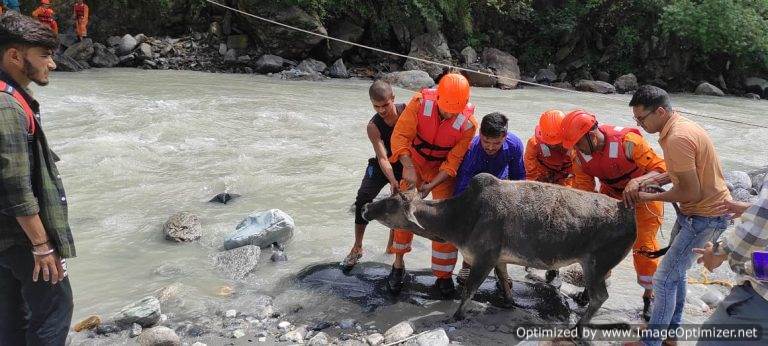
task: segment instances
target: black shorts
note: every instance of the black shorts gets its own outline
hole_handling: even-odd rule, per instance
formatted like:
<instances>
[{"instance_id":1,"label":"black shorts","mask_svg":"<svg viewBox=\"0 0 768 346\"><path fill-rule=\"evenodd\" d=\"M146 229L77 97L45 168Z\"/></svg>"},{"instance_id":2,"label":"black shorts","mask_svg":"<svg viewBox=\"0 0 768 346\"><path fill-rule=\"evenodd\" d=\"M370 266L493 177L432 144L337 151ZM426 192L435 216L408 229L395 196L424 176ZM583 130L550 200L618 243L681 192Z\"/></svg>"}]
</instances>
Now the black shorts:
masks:
<instances>
[{"instance_id":1,"label":"black shorts","mask_svg":"<svg viewBox=\"0 0 768 346\"><path fill-rule=\"evenodd\" d=\"M365 173L358 191L355 203L355 224L360 225L366 225L369 223L361 215L363 206L368 203L372 202L374 199L389 182L380 167L376 159L369 159L369 160ZM399 182L402 177L402 167L400 163L392 164L395 177Z\"/></svg>"}]
</instances>

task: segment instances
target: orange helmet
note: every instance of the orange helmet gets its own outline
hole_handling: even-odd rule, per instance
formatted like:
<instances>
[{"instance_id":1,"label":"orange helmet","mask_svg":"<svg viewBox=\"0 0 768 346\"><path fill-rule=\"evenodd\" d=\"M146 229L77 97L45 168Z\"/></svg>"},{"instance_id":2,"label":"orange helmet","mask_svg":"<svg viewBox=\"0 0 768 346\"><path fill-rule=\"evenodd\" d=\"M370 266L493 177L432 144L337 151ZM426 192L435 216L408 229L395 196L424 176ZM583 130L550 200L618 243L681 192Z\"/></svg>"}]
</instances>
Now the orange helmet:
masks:
<instances>
[{"instance_id":1,"label":"orange helmet","mask_svg":"<svg viewBox=\"0 0 768 346\"><path fill-rule=\"evenodd\" d=\"M535 132L536 139L540 142L550 145L556 145L562 143L562 122L565 115L562 111L556 110L548 110L541 114L539 123L536 127Z\"/></svg>"},{"instance_id":2,"label":"orange helmet","mask_svg":"<svg viewBox=\"0 0 768 346\"><path fill-rule=\"evenodd\" d=\"M50 5L50 0L41 0L41 4L44 5Z\"/></svg>"},{"instance_id":3,"label":"orange helmet","mask_svg":"<svg viewBox=\"0 0 768 346\"><path fill-rule=\"evenodd\" d=\"M562 121L562 126L563 146L568 149L572 149L579 140L586 134L596 126L597 122L596 117L592 114L583 110L574 110L567 114Z\"/></svg>"},{"instance_id":4,"label":"orange helmet","mask_svg":"<svg viewBox=\"0 0 768 346\"><path fill-rule=\"evenodd\" d=\"M459 113L463 111L470 98L470 85L468 81L463 75L455 73L450 73L443 76L440 80L437 89L438 97L437 104L440 110L450 113Z\"/></svg>"}]
</instances>

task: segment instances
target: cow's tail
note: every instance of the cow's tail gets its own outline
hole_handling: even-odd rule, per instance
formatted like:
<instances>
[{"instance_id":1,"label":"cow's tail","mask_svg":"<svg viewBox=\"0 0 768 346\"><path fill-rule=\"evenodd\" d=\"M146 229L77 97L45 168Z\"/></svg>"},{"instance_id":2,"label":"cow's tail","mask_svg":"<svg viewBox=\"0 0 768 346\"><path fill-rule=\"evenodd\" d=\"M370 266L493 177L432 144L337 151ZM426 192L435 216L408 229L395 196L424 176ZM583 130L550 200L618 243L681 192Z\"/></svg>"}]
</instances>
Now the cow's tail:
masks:
<instances>
[{"instance_id":1,"label":"cow's tail","mask_svg":"<svg viewBox=\"0 0 768 346\"><path fill-rule=\"evenodd\" d=\"M660 249L656 251L639 250L635 250L634 253L645 257L652 258L657 258L665 255L668 251L675 238L676 234L673 233L668 244L665 248ZM665 189L657 185L651 185L646 187L647 189L656 191L657 192L666 192ZM680 215L681 213L678 203L671 203L673 206L677 214Z\"/></svg>"}]
</instances>

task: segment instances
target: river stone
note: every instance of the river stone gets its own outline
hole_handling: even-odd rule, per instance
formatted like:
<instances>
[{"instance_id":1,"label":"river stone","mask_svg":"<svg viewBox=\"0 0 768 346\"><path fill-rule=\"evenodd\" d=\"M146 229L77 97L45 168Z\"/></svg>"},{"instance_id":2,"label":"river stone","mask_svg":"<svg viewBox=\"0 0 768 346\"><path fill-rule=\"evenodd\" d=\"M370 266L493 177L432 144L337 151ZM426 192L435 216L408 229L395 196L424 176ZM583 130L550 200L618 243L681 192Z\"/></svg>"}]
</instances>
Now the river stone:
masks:
<instances>
[{"instance_id":1,"label":"river stone","mask_svg":"<svg viewBox=\"0 0 768 346\"><path fill-rule=\"evenodd\" d=\"M118 36L111 36L109 37L108 37L106 42L108 47L113 48L118 48L122 42L122 38Z\"/></svg>"},{"instance_id":2,"label":"river stone","mask_svg":"<svg viewBox=\"0 0 768 346\"><path fill-rule=\"evenodd\" d=\"M328 345L329 343L329 335L323 332L319 332L311 338L307 343L307 345L312 346Z\"/></svg>"},{"instance_id":3,"label":"river stone","mask_svg":"<svg viewBox=\"0 0 768 346\"><path fill-rule=\"evenodd\" d=\"M743 95L745 96L743 97L753 100L760 100L761 98L761 96L757 94L751 93L747 93Z\"/></svg>"},{"instance_id":4,"label":"river stone","mask_svg":"<svg viewBox=\"0 0 768 346\"><path fill-rule=\"evenodd\" d=\"M270 258L271 262L283 262L288 260L288 258L284 251L277 249L273 249L273 252Z\"/></svg>"},{"instance_id":5,"label":"river stone","mask_svg":"<svg viewBox=\"0 0 768 346\"><path fill-rule=\"evenodd\" d=\"M551 86L563 89L572 90L574 89L573 85L569 82L565 81L561 82L557 82L551 84L553 85Z\"/></svg>"},{"instance_id":6,"label":"river stone","mask_svg":"<svg viewBox=\"0 0 768 346\"><path fill-rule=\"evenodd\" d=\"M600 81L608 83L610 80L610 74L604 71L598 71L596 74L596 78L599 82Z\"/></svg>"},{"instance_id":7,"label":"river stone","mask_svg":"<svg viewBox=\"0 0 768 346\"><path fill-rule=\"evenodd\" d=\"M64 55L71 57L75 60L82 61L87 61L91 59L94 53L94 45L93 41L89 38L84 38L83 40L74 44L70 46L64 51Z\"/></svg>"},{"instance_id":8,"label":"river stone","mask_svg":"<svg viewBox=\"0 0 768 346\"><path fill-rule=\"evenodd\" d=\"M325 79L323 75L315 71L309 72L302 71L295 68L291 68L291 69L280 72L280 78L286 80L293 80L316 81L321 81Z\"/></svg>"},{"instance_id":9,"label":"river stone","mask_svg":"<svg viewBox=\"0 0 768 346\"><path fill-rule=\"evenodd\" d=\"M535 83L540 83L549 84L553 82L557 81L557 75L553 70L549 69L540 69L536 74L534 78Z\"/></svg>"},{"instance_id":10,"label":"river stone","mask_svg":"<svg viewBox=\"0 0 768 346\"><path fill-rule=\"evenodd\" d=\"M375 334L368 335L365 339L368 344L372 346L376 346L382 344L384 341L384 337L382 334L378 333L373 333Z\"/></svg>"},{"instance_id":11,"label":"river stone","mask_svg":"<svg viewBox=\"0 0 768 346\"><path fill-rule=\"evenodd\" d=\"M143 327L150 327L154 325L159 321L161 313L159 300L153 296L147 296L139 301L125 307L113 317L114 322L121 327L127 327L135 323L139 324Z\"/></svg>"},{"instance_id":12,"label":"river stone","mask_svg":"<svg viewBox=\"0 0 768 346\"><path fill-rule=\"evenodd\" d=\"M695 90L695 94L699 95L716 96L725 96L724 92L715 86L709 83L705 82L700 84L699 84L697 88Z\"/></svg>"},{"instance_id":13,"label":"river stone","mask_svg":"<svg viewBox=\"0 0 768 346\"><path fill-rule=\"evenodd\" d=\"M417 336L414 338L409 340L404 344L407 346L445 346L449 345L450 341L444 329L443 328L439 328Z\"/></svg>"},{"instance_id":14,"label":"river stone","mask_svg":"<svg viewBox=\"0 0 768 346\"><path fill-rule=\"evenodd\" d=\"M354 327L356 321L353 319L344 319L339 322L339 327L343 329L350 329Z\"/></svg>"},{"instance_id":15,"label":"river stone","mask_svg":"<svg viewBox=\"0 0 768 346\"><path fill-rule=\"evenodd\" d=\"M147 60L152 59L153 55L152 48L148 43L142 43L138 45L137 54L137 58L143 60Z\"/></svg>"},{"instance_id":16,"label":"river stone","mask_svg":"<svg viewBox=\"0 0 768 346\"><path fill-rule=\"evenodd\" d=\"M494 71L490 69L479 64L472 64L468 68L475 71L461 71L462 75L466 77L472 86L477 87L494 87L499 80L493 76Z\"/></svg>"},{"instance_id":17,"label":"river stone","mask_svg":"<svg viewBox=\"0 0 768 346\"><path fill-rule=\"evenodd\" d=\"M465 66L467 66L474 63L478 60L478 55L476 51L470 46L466 46L460 53L463 59Z\"/></svg>"},{"instance_id":18,"label":"river stone","mask_svg":"<svg viewBox=\"0 0 768 346\"><path fill-rule=\"evenodd\" d=\"M265 54L260 57L256 62L254 67L255 67L256 72L265 74L268 73L273 73L282 71L285 60L281 57L275 55Z\"/></svg>"},{"instance_id":19,"label":"river stone","mask_svg":"<svg viewBox=\"0 0 768 346\"><path fill-rule=\"evenodd\" d=\"M104 68L108 68L116 66L119 62L119 57L116 55L105 46L100 43L94 43L93 47L94 51L91 60L91 64L95 67Z\"/></svg>"},{"instance_id":20,"label":"river stone","mask_svg":"<svg viewBox=\"0 0 768 346\"><path fill-rule=\"evenodd\" d=\"M202 225L197 215L184 211L183 211L171 216L164 225L163 231L166 239L177 242L184 242L193 241L201 238L202 234Z\"/></svg>"},{"instance_id":21,"label":"river stone","mask_svg":"<svg viewBox=\"0 0 768 346\"><path fill-rule=\"evenodd\" d=\"M74 72L78 72L83 70L84 68L79 62L75 60L70 57L63 54L54 54L54 61L57 67L55 71Z\"/></svg>"},{"instance_id":22,"label":"river stone","mask_svg":"<svg viewBox=\"0 0 768 346\"><path fill-rule=\"evenodd\" d=\"M384 337L387 344L398 342L410 336L414 333L413 325L408 321L403 321L392 327L385 332Z\"/></svg>"},{"instance_id":23,"label":"river stone","mask_svg":"<svg viewBox=\"0 0 768 346\"><path fill-rule=\"evenodd\" d=\"M764 79L755 77L751 77L744 80L744 86L747 92L756 94L763 98L768 98L768 82Z\"/></svg>"},{"instance_id":24,"label":"river stone","mask_svg":"<svg viewBox=\"0 0 768 346\"><path fill-rule=\"evenodd\" d=\"M752 181L750 177L746 172L740 171L729 171L724 173L724 177L726 181L732 185L734 189L748 189L752 187Z\"/></svg>"},{"instance_id":25,"label":"river stone","mask_svg":"<svg viewBox=\"0 0 768 346\"><path fill-rule=\"evenodd\" d=\"M637 90L639 86L638 83L637 78L634 74L626 74L621 76L615 80L614 85L617 91L621 93L625 93Z\"/></svg>"},{"instance_id":26,"label":"river stone","mask_svg":"<svg viewBox=\"0 0 768 346\"><path fill-rule=\"evenodd\" d=\"M128 337L133 338L137 337L142 333L143 329L139 324L135 323L133 323Z\"/></svg>"},{"instance_id":27,"label":"river stone","mask_svg":"<svg viewBox=\"0 0 768 346\"><path fill-rule=\"evenodd\" d=\"M261 250L258 246L250 245L246 245L230 250L228 250L217 253L214 258L214 263L217 268L227 276L237 280L243 279L255 269L258 263Z\"/></svg>"},{"instance_id":28,"label":"river stone","mask_svg":"<svg viewBox=\"0 0 768 346\"><path fill-rule=\"evenodd\" d=\"M134 50L140 43L131 35L126 33L122 38L118 48L119 55L123 55L128 54Z\"/></svg>"},{"instance_id":29,"label":"river stone","mask_svg":"<svg viewBox=\"0 0 768 346\"><path fill-rule=\"evenodd\" d=\"M486 48L483 52L482 60L484 65L494 70L496 75L499 76L497 87L504 89L513 89L517 87L518 81L522 78L518 64L518 60L510 54L494 48Z\"/></svg>"},{"instance_id":30,"label":"river stone","mask_svg":"<svg viewBox=\"0 0 768 346\"><path fill-rule=\"evenodd\" d=\"M249 244L255 245L261 248L265 248L270 246L274 243L285 243L292 238L295 226L294 221L289 215L278 209L272 209L267 211L257 212L251 214L238 224L234 233L228 236L224 242L225 249L232 249Z\"/></svg>"},{"instance_id":31,"label":"river stone","mask_svg":"<svg viewBox=\"0 0 768 346\"><path fill-rule=\"evenodd\" d=\"M411 42L409 56L447 64L451 64L451 53L446 39L442 33L438 32L430 32L415 37ZM443 73L443 67L435 64L423 62L411 59L407 59L403 67L404 70L421 70L427 72L433 80Z\"/></svg>"},{"instance_id":32,"label":"river stone","mask_svg":"<svg viewBox=\"0 0 768 346\"><path fill-rule=\"evenodd\" d=\"M336 60L332 66L329 69L328 73L330 77L335 78L349 78L350 76L348 71L342 59L341 58L337 60Z\"/></svg>"},{"instance_id":33,"label":"river stone","mask_svg":"<svg viewBox=\"0 0 768 346\"><path fill-rule=\"evenodd\" d=\"M752 188L759 192L760 192L766 179L766 173L762 173L756 175L752 177Z\"/></svg>"},{"instance_id":34,"label":"river stone","mask_svg":"<svg viewBox=\"0 0 768 346\"><path fill-rule=\"evenodd\" d=\"M615 93L616 89L614 86L609 83L601 81L583 80L579 80L576 85L576 89L582 91L598 93L605 94L610 94Z\"/></svg>"},{"instance_id":35,"label":"river stone","mask_svg":"<svg viewBox=\"0 0 768 346\"><path fill-rule=\"evenodd\" d=\"M306 326L302 326L286 333L280 337L280 341L287 341L297 343L302 343L307 333L307 329Z\"/></svg>"},{"instance_id":36,"label":"river stone","mask_svg":"<svg viewBox=\"0 0 768 346\"><path fill-rule=\"evenodd\" d=\"M750 202L752 199L753 195L751 194L749 190L741 188L735 188L731 193L732 198L735 200L743 202Z\"/></svg>"},{"instance_id":37,"label":"river stone","mask_svg":"<svg viewBox=\"0 0 768 346\"><path fill-rule=\"evenodd\" d=\"M418 70L413 70L411 71L401 71L388 73L383 76L382 80L399 87L413 91L418 91L424 88L430 88L436 85L434 81L427 72Z\"/></svg>"},{"instance_id":38,"label":"river stone","mask_svg":"<svg viewBox=\"0 0 768 346\"><path fill-rule=\"evenodd\" d=\"M103 323L97 326L95 331L97 335L101 335L106 336L113 334L120 333L122 330L122 328L115 324L109 323Z\"/></svg>"},{"instance_id":39,"label":"river stone","mask_svg":"<svg viewBox=\"0 0 768 346\"><path fill-rule=\"evenodd\" d=\"M324 62L313 59L309 58L311 59L306 59L301 62L297 67L297 69L304 72L311 73L315 72L318 73L322 73L326 70L327 66Z\"/></svg>"},{"instance_id":40,"label":"river stone","mask_svg":"<svg viewBox=\"0 0 768 346\"><path fill-rule=\"evenodd\" d=\"M136 341L142 346L180 346L181 342L179 336L172 330L166 327L160 326L144 330Z\"/></svg>"}]
</instances>

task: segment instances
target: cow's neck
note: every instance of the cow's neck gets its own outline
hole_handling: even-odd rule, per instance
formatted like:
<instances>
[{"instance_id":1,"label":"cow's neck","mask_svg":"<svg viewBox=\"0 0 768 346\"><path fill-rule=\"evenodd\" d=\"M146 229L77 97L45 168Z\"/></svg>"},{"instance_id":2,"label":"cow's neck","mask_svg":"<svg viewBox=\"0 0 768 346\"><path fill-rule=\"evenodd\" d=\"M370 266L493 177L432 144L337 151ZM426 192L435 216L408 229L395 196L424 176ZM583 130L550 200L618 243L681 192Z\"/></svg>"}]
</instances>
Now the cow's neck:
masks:
<instances>
[{"instance_id":1,"label":"cow's neck","mask_svg":"<svg viewBox=\"0 0 768 346\"><path fill-rule=\"evenodd\" d=\"M451 212L451 199L437 201L423 201L414 206L413 212L416 219L425 231L430 233L434 236L448 242L455 243L457 241L455 232L451 232L455 219L456 213Z\"/></svg>"}]
</instances>

